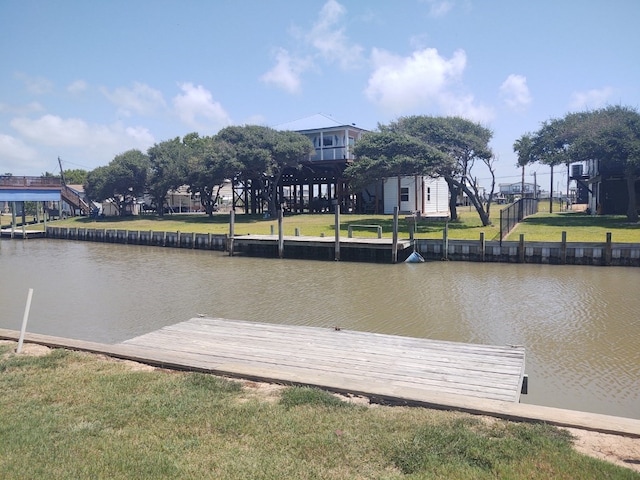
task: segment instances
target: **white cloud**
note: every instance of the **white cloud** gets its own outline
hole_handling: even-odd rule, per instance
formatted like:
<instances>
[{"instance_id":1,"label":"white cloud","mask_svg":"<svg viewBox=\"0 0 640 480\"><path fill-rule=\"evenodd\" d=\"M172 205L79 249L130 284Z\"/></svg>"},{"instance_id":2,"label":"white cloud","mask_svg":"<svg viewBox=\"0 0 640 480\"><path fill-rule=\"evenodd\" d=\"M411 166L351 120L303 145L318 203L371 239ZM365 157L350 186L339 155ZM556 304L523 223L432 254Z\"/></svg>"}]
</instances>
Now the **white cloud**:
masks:
<instances>
[{"instance_id":1,"label":"white cloud","mask_svg":"<svg viewBox=\"0 0 640 480\"><path fill-rule=\"evenodd\" d=\"M276 54L276 65L270 70L261 76L260 80L267 84L270 84L282 89L289 93L294 94L300 93L301 89L301 74L309 67L309 63L305 60L292 57L286 49L279 49Z\"/></svg>"},{"instance_id":2,"label":"white cloud","mask_svg":"<svg viewBox=\"0 0 640 480\"><path fill-rule=\"evenodd\" d=\"M10 124L22 137L37 145L47 147L54 147L58 150L63 150L70 156L73 151L74 156L85 157L87 162L93 164L106 164L117 154L130 149L139 149L144 151L156 141L145 127L127 127L118 122L110 125L90 124L79 118L69 118L65 119L58 116L48 114L36 119L21 117L13 119Z\"/></svg>"},{"instance_id":3,"label":"white cloud","mask_svg":"<svg viewBox=\"0 0 640 480\"><path fill-rule=\"evenodd\" d=\"M33 77L21 72L15 74L16 78L23 82L28 92L34 95L42 95L53 91L53 83L46 78L42 77Z\"/></svg>"},{"instance_id":4,"label":"white cloud","mask_svg":"<svg viewBox=\"0 0 640 480\"><path fill-rule=\"evenodd\" d=\"M594 89L582 92L575 92L572 94L570 108L578 110L588 108L596 108L605 107L614 90L610 87L604 87L600 89Z\"/></svg>"},{"instance_id":5,"label":"white cloud","mask_svg":"<svg viewBox=\"0 0 640 480\"><path fill-rule=\"evenodd\" d=\"M36 154L34 149L24 144L23 140L4 134L0 134L0 157L5 161L29 161L35 158Z\"/></svg>"},{"instance_id":6,"label":"white cloud","mask_svg":"<svg viewBox=\"0 0 640 480\"><path fill-rule=\"evenodd\" d=\"M371 56L374 70L369 79L365 94L369 100L383 108L394 113L400 113L418 106L424 106L438 102L438 97L448 88L449 84L460 78L466 64L466 56L463 50L456 51L450 61L439 55L436 49L428 48L414 52L410 57L401 57L379 49L374 49Z\"/></svg>"},{"instance_id":7,"label":"white cloud","mask_svg":"<svg viewBox=\"0 0 640 480\"><path fill-rule=\"evenodd\" d=\"M490 122L495 116L494 110L490 107L477 103L473 95L469 94L458 95L448 92L444 92L438 101L443 114L454 116L459 116L474 121L482 123Z\"/></svg>"},{"instance_id":8,"label":"white cloud","mask_svg":"<svg viewBox=\"0 0 640 480\"><path fill-rule=\"evenodd\" d=\"M40 112L44 110L43 106L38 102L31 102L25 105L12 105L4 104L0 103L0 113L8 113L14 115L26 115L37 112Z\"/></svg>"},{"instance_id":9,"label":"white cloud","mask_svg":"<svg viewBox=\"0 0 640 480\"><path fill-rule=\"evenodd\" d=\"M476 121L489 121L495 116L491 108L478 104L472 94L458 92L458 87L466 66L466 53L461 50L456 51L449 60L441 56L435 48L427 48L416 51L408 57L403 57L378 49L372 50L372 62L374 69L364 93L369 100L389 113L397 115L416 113L424 113L424 109L429 107L436 108L442 114L459 116Z\"/></svg>"},{"instance_id":10,"label":"white cloud","mask_svg":"<svg viewBox=\"0 0 640 480\"><path fill-rule=\"evenodd\" d=\"M116 89L111 92L105 88L101 88L101 92L113 103L118 106L118 111L125 116L130 116L135 113L141 115L149 115L153 113L158 109L166 106L163 96L161 92L143 83L135 82L132 88L121 87Z\"/></svg>"},{"instance_id":11,"label":"white cloud","mask_svg":"<svg viewBox=\"0 0 640 480\"><path fill-rule=\"evenodd\" d=\"M429 6L429 15L432 17L437 18L441 17L445 15L453 8L454 4L451 0L426 0L426 2Z\"/></svg>"},{"instance_id":12,"label":"white cloud","mask_svg":"<svg viewBox=\"0 0 640 480\"><path fill-rule=\"evenodd\" d=\"M330 63L338 63L342 69L351 69L361 64L363 48L359 45L350 43L345 32L345 28L341 24L346 14L346 8L334 0L328 0L322 8L318 16L319 20L314 24L310 32L307 36L307 39L326 61Z\"/></svg>"},{"instance_id":13,"label":"white cloud","mask_svg":"<svg viewBox=\"0 0 640 480\"><path fill-rule=\"evenodd\" d=\"M509 108L516 110L522 110L532 103L532 98L527 83L526 77L515 74L510 74L500 87L500 95Z\"/></svg>"},{"instance_id":14,"label":"white cloud","mask_svg":"<svg viewBox=\"0 0 640 480\"><path fill-rule=\"evenodd\" d=\"M73 82L67 86L67 91L70 93L74 94L78 94L83 92L87 90L88 86L87 82L83 80L80 79Z\"/></svg>"},{"instance_id":15,"label":"white cloud","mask_svg":"<svg viewBox=\"0 0 640 480\"><path fill-rule=\"evenodd\" d=\"M219 102L214 101L211 93L201 85L195 86L191 83L183 83L178 85L183 92L173 98L173 102L176 113L182 122L202 133L214 133L221 128L230 124L231 120L228 114Z\"/></svg>"}]
</instances>

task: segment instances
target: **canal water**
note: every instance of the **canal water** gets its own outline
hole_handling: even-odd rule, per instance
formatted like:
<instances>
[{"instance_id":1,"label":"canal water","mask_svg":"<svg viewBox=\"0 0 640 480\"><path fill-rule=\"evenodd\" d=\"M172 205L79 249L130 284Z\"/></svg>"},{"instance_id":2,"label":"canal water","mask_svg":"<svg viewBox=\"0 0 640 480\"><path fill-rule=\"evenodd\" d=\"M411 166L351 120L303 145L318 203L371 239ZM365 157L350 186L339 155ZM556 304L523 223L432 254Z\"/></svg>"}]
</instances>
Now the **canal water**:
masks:
<instances>
[{"instance_id":1,"label":"canal water","mask_svg":"<svg viewBox=\"0 0 640 480\"><path fill-rule=\"evenodd\" d=\"M344 329L494 345L514 344L526 346L526 371L529 376L529 394L522 397L522 402L640 419L640 269L629 267L595 267L443 262L392 265L231 257L219 252L55 240L0 240L0 327L19 331L29 287L34 289L28 331L112 344L202 314L223 318L324 327L338 326Z\"/></svg>"}]
</instances>

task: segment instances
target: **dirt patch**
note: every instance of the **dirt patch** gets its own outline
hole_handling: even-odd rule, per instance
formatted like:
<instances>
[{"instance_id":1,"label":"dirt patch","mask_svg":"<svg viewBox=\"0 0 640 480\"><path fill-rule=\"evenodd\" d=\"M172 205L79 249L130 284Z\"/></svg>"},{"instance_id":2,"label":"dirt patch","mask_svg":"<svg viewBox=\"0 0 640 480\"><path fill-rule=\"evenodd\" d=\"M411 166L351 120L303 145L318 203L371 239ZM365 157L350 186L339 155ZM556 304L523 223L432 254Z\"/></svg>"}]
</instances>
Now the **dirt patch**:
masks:
<instances>
[{"instance_id":1,"label":"dirt patch","mask_svg":"<svg viewBox=\"0 0 640 480\"><path fill-rule=\"evenodd\" d=\"M48 347L43 345L28 343L23 343L22 348L21 354L32 356L44 356L49 354L52 349ZM7 345L12 345L13 347L11 351L14 355L17 348L18 342L10 340L0 340L0 344Z\"/></svg>"},{"instance_id":2,"label":"dirt patch","mask_svg":"<svg viewBox=\"0 0 640 480\"><path fill-rule=\"evenodd\" d=\"M570 428L565 428L575 437L574 446L577 451L586 455L613 463L640 472L640 439Z\"/></svg>"},{"instance_id":3,"label":"dirt patch","mask_svg":"<svg viewBox=\"0 0 640 480\"><path fill-rule=\"evenodd\" d=\"M275 403L279 400L281 391L286 388L284 385L238 379L234 379L242 384L244 396L240 401L245 402L258 399L258 400L270 403Z\"/></svg>"}]
</instances>

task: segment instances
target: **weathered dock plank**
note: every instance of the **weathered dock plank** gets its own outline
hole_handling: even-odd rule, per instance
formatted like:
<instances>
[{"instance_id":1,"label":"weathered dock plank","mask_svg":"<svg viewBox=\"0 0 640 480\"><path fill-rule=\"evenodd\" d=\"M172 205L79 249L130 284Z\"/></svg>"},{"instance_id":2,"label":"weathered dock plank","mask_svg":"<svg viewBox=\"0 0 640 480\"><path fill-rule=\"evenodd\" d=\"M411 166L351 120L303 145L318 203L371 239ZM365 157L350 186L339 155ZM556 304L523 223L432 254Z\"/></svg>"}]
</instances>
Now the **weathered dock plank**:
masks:
<instances>
[{"instance_id":1,"label":"weathered dock plank","mask_svg":"<svg viewBox=\"0 0 640 480\"><path fill-rule=\"evenodd\" d=\"M501 347L429 340L331 328L306 327L259 323L212 318L196 318L125 341L121 345L138 349L140 356L151 355L155 358L165 356L168 361L228 374L249 375L276 381L301 383L353 391L350 385L368 385L368 393L375 393L376 387L382 385L393 387L513 402L518 402L524 371L525 354L523 347Z\"/></svg>"},{"instance_id":2,"label":"weathered dock plank","mask_svg":"<svg viewBox=\"0 0 640 480\"><path fill-rule=\"evenodd\" d=\"M640 438L640 420L519 403L511 400L503 401L440 390L423 385L408 384L401 381L391 382L377 382L352 372L351 378L344 380L333 374L326 376L322 386L347 393L361 394L386 400L430 407L463 411L476 414L488 415L509 420L543 422L563 427L570 427L606 433ZM109 355L113 357L136 361L158 366L215 372L238 377L271 380L275 380L273 367L266 365L236 363L234 358L219 358L220 363L215 371L210 369L210 352L189 353L167 350L122 344L112 345L27 332L24 340L56 348L67 348ZM286 373L288 377L286 381L301 384L312 384L307 369L299 367L298 371L292 369ZM20 332L0 328L0 339L18 340ZM522 355L520 347L514 351L507 349L504 353L511 353L511 357ZM184 324L179 324L175 327L179 328Z\"/></svg>"}]
</instances>

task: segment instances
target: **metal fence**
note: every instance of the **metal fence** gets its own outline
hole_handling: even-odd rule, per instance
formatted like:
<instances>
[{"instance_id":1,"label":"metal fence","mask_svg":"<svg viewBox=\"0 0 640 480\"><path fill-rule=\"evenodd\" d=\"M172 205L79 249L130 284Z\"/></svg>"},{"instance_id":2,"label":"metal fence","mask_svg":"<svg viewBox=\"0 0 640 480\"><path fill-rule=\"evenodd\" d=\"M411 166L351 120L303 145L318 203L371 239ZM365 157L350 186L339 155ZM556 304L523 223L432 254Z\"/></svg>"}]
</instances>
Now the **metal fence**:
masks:
<instances>
[{"instance_id":1,"label":"metal fence","mask_svg":"<svg viewBox=\"0 0 640 480\"><path fill-rule=\"evenodd\" d=\"M518 223L528 216L537 213L538 209L538 199L532 198L522 198L500 211L500 242L505 238Z\"/></svg>"}]
</instances>

